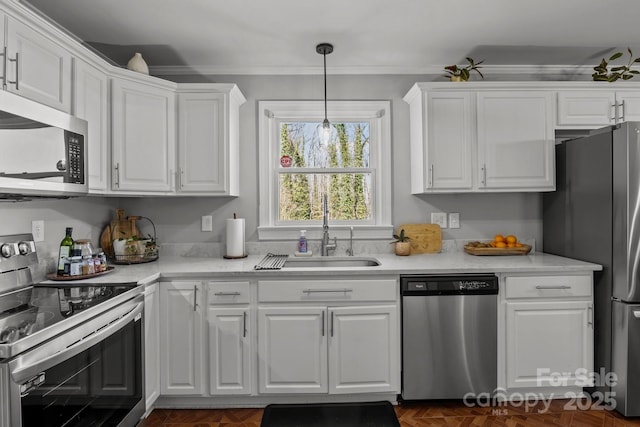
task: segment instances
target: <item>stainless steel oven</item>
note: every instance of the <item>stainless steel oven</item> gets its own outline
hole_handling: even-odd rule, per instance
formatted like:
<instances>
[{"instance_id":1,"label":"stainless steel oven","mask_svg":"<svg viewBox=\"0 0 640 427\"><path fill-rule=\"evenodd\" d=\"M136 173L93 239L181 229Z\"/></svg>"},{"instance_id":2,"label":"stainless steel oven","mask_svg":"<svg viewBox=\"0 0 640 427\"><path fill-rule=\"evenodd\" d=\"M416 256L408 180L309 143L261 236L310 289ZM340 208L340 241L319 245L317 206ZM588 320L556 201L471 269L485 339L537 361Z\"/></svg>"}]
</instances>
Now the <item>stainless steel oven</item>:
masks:
<instances>
[{"instance_id":1,"label":"stainless steel oven","mask_svg":"<svg viewBox=\"0 0 640 427\"><path fill-rule=\"evenodd\" d=\"M133 427L140 420L145 410L144 387L144 338L143 334L144 300L142 289L134 283L115 284L97 283L80 285L62 282L54 285L34 284L27 286L4 286L14 288L0 295L0 427L63 427L112 426ZM28 272L18 275L0 271L0 282L6 277L31 277ZM13 262L0 259L0 268ZM0 246L8 238L0 236ZM19 261L19 251L11 257Z\"/></svg>"}]
</instances>

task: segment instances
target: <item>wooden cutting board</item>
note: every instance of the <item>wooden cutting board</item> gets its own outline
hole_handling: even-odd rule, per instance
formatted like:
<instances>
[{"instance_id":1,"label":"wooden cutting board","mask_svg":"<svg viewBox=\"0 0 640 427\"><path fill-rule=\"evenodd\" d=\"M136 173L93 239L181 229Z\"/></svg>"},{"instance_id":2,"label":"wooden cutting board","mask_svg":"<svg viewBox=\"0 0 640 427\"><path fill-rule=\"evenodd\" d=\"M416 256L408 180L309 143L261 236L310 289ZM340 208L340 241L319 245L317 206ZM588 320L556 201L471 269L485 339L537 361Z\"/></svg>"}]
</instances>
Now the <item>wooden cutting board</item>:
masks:
<instances>
[{"instance_id":1,"label":"wooden cutting board","mask_svg":"<svg viewBox=\"0 0 640 427\"><path fill-rule=\"evenodd\" d=\"M132 216L126 217L124 209L116 209L116 219L111 221L104 229L100 238L100 243L101 247L107 256L113 257L112 241L119 238L126 238L139 235L139 231L136 225L136 221L140 217Z\"/></svg>"},{"instance_id":2,"label":"wooden cutting board","mask_svg":"<svg viewBox=\"0 0 640 427\"><path fill-rule=\"evenodd\" d=\"M441 251L442 247L442 231L440 226L436 224L406 224L398 227L396 234L399 234L402 229L406 230L404 234L410 238L411 248L411 254L437 253Z\"/></svg>"}]
</instances>

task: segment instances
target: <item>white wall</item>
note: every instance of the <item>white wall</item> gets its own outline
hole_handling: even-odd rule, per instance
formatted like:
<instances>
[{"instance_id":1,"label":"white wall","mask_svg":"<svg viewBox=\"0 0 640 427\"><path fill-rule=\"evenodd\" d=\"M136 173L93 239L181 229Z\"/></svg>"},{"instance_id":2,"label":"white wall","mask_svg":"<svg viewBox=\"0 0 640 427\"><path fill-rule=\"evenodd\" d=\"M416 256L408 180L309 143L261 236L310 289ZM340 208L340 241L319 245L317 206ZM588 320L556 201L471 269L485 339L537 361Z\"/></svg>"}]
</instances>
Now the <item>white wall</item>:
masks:
<instances>
[{"instance_id":1,"label":"white wall","mask_svg":"<svg viewBox=\"0 0 640 427\"><path fill-rule=\"evenodd\" d=\"M177 81L212 81L222 83L236 82L248 101L240 109L241 127L240 131L241 159L240 198L191 197L181 198L160 197L128 198L88 198L0 204L0 234L19 232L30 232L32 219L45 219L47 245L57 245L63 236L65 226L73 226L75 237L89 237L97 241L102 228L114 217L115 207L125 207L127 214L151 217L156 226L159 243L224 242L224 222L235 214L246 219L247 241L257 241L258 199L258 162L257 101L262 100L289 99L323 99L323 82L321 74L304 76L218 76L170 77ZM459 212L462 226L457 230L444 229L443 238L490 238L497 232L515 234L523 238L534 238L540 243L542 236L542 216L541 195L536 193L433 195L412 196L409 192L409 136L408 105L401 99L415 82L433 80L424 76L377 76L329 75L327 85L328 99L390 100L392 109L393 225L430 222L430 212ZM200 232L201 215L213 215L214 232Z\"/></svg>"}]
</instances>

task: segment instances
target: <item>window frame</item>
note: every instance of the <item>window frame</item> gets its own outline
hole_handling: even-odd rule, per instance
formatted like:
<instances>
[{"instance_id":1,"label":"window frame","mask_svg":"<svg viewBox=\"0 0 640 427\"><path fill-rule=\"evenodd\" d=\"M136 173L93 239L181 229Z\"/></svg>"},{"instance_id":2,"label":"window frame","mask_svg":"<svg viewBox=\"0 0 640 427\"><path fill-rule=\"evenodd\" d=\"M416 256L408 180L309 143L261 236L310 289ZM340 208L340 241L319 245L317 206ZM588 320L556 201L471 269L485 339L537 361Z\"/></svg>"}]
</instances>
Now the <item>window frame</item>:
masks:
<instances>
[{"instance_id":1,"label":"window frame","mask_svg":"<svg viewBox=\"0 0 640 427\"><path fill-rule=\"evenodd\" d=\"M259 127L259 145L258 156L259 178L259 212L258 235L259 240L294 240L298 238L300 229L306 229L309 239L320 239L322 235L322 221L310 221L304 224L288 224L278 225L278 174L280 134L279 123L283 121L316 121L321 123L324 118L324 101L280 100L279 101L258 101ZM329 221L331 229L331 237L348 238L350 226L354 226L354 239L385 239L391 237L393 230L391 219L391 152L390 101L373 100L347 101L327 101L328 118L331 122L352 121L370 121L370 162L369 167L372 171L373 192L372 196L372 219L368 221Z\"/></svg>"}]
</instances>

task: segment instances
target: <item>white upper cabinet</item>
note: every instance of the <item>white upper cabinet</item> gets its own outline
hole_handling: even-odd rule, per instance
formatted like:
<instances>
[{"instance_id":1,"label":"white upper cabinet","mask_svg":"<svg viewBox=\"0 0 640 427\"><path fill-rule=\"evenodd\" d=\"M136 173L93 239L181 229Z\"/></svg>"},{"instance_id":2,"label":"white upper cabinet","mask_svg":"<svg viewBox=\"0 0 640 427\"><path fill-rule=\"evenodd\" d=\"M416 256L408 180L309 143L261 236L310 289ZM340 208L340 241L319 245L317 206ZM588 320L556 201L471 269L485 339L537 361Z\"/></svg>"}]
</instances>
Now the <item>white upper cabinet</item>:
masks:
<instances>
[{"instance_id":1,"label":"white upper cabinet","mask_svg":"<svg viewBox=\"0 0 640 427\"><path fill-rule=\"evenodd\" d=\"M72 114L88 122L88 133L87 140L89 161L88 174L90 193L103 193L107 191L109 186L109 148L108 131L109 127L108 116L109 97L108 90L108 80L106 74L93 66L76 58L74 62L74 98Z\"/></svg>"},{"instance_id":2,"label":"white upper cabinet","mask_svg":"<svg viewBox=\"0 0 640 427\"><path fill-rule=\"evenodd\" d=\"M640 87L633 82L613 83L597 83L576 85L569 81L566 87L557 92L557 126L561 129L593 129L626 121L640 121Z\"/></svg>"},{"instance_id":3,"label":"white upper cabinet","mask_svg":"<svg viewBox=\"0 0 640 427\"><path fill-rule=\"evenodd\" d=\"M554 155L553 92L542 90L507 90L508 86L504 84L436 83L417 83L404 98L410 106L411 188L413 194L426 193L525 191L551 191L555 189Z\"/></svg>"},{"instance_id":4,"label":"white upper cabinet","mask_svg":"<svg viewBox=\"0 0 640 427\"><path fill-rule=\"evenodd\" d=\"M555 158L553 118L553 93L545 91L489 91L477 93L477 101L478 183L480 189L510 190L519 191L527 190L540 191L551 191L555 189Z\"/></svg>"},{"instance_id":5,"label":"white upper cabinet","mask_svg":"<svg viewBox=\"0 0 640 427\"><path fill-rule=\"evenodd\" d=\"M173 175L175 171L175 91L146 83L122 78L112 78L112 124L112 190L117 191L129 191L138 193L169 192L173 189Z\"/></svg>"},{"instance_id":6,"label":"white upper cabinet","mask_svg":"<svg viewBox=\"0 0 640 427\"><path fill-rule=\"evenodd\" d=\"M178 167L176 191L185 194L194 193L198 194L227 195L237 196L239 192L239 106L246 100L235 85L210 85L180 85L178 92Z\"/></svg>"},{"instance_id":7,"label":"white upper cabinet","mask_svg":"<svg viewBox=\"0 0 640 427\"><path fill-rule=\"evenodd\" d=\"M6 49L3 68L7 71L3 81L6 90L66 112L71 112L71 83L72 79L71 66L72 57L70 52L54 42L39 29L33 28L9 16L2 16L0 21L5 22L5 29L6 37L4 45Z\"/></svg>"}]
</instances>

